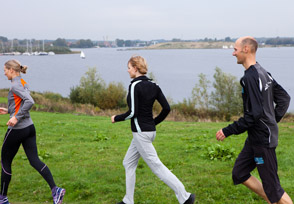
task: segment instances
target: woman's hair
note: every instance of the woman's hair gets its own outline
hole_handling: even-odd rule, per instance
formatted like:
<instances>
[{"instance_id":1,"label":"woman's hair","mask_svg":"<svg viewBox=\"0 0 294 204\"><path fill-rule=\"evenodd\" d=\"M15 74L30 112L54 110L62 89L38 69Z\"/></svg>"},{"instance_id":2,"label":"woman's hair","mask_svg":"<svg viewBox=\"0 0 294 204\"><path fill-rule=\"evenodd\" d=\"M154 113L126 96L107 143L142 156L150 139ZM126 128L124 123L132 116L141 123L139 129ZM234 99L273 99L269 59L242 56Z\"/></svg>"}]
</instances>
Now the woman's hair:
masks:
<instances>
[{"instance_id":1,"label":"woman's hair","mask_svg":"<svg viewBox=\"0 0 294 204\"><path fill-rule=\"evenodd\" d=\"M134 55L136 56L133 56L129 59L128 64L130 63L133 67L136 67L140 74L146 74L148 72L148 68L146 60L144 58L140 56Z\"/></svg>"},{"instance_id":2,"label":"woman's hair","mask_svg":"<svg viewBox=\"0 0 294 204\"><path fill-rule=\"evenodd\" d=\"M12 69L17 72L21 72L25 74L28 67L25 65L21 65L19 61L15 60L10 60L6 62L4 66L5 66L5 68L10 70L11 69Z\"/></svg>"}]
</instances>

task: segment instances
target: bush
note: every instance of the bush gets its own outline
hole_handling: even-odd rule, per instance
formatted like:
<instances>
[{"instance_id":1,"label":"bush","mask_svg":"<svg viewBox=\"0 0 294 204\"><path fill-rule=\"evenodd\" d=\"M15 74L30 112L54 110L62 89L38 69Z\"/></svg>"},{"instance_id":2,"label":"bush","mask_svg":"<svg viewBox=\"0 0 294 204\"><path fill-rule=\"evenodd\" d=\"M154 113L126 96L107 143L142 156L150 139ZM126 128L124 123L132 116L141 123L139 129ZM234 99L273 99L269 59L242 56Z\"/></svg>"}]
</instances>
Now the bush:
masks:
<instances>
[{"instance_id":1,"label":"bush","mask_svg":"<svg viewBox=\"0 0 294 204\"><path fill-rule=\"evenodd\" d=\"M122 83L110 83L106 89L102 92L101 96L97 95L98 106L102 109L115 109L123 107L126 107L126 91L123 86Z\"/></svg>"},{"instance_id":2,"label":"bush","mask_svg":"<svg viewBox=\"0 0 294 204\"><path fill-rule=\"evenodd\" d=\"M90 68L80 80L80 85L75 87L71 88L70 93L70 99L72 103L91 104L102 109L113 109L125 107L126 105L125 99L126 95L126 91L121 83L111 83L107 86L102 78L98 74L96 68Z\"/></svg>"}]
</instances>

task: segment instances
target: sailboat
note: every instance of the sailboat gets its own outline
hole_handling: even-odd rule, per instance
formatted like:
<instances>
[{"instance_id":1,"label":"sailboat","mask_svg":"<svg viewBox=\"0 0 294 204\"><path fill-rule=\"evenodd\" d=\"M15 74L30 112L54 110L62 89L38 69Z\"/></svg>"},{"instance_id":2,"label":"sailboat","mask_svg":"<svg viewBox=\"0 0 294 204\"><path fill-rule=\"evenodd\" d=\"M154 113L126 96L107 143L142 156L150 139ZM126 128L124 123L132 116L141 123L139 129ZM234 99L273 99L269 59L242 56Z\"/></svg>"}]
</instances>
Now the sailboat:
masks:
<instances>
[{"instance_id":1,"label":"sailboat","mask_svg":"<svg viewBox=\"0 0 294 204\"><path fill-rule=\"evenodd\" d=\"M85 55L83 51L81 51L80 56L82 59L85 59Z\"/></svg>"}]
</instances>

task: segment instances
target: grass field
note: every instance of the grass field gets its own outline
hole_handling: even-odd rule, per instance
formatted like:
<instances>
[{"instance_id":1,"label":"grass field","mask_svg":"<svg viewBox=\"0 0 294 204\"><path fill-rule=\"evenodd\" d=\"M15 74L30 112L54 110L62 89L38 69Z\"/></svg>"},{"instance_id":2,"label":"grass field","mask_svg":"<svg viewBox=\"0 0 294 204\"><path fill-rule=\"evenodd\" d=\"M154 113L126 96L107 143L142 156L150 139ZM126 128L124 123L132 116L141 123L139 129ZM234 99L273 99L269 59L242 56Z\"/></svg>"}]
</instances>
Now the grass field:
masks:
<instances>
[{"instance_id":1,"label":"grass field","mask_svg":"<svg viewBox=\"0 0 294 204\"><path fill-rule=\"evenodd\" d=\"M37 142L39 150L39 154L44 162L48 165L54 177L56 184L66 189L64 203L69 204L73 203L88 204L114 204L123 198L125 191L125 174L122 162L132 138L129 121L113 124L108 117L81 116L70 114L60 114L36 112L30 113L37 129ZM188 191L196 194L198 204L254 204L266 203L242 185L234 186L231 179L231 170L235 161L213 161L205 156L208 147L220 144L226 148L234 147L237 155L240 151L247 135L231 136L223 142L217 142L215 138L215 132L228 123L210 123L176 122L165 121L157 127L157 136L154 145L162 162L182 181ZM13 162L13 174L8 194L9 199L12 204L29 204L52 203L51 194L49 187L39 174L30 166L21 147ZM135 204L174 204L178 203L172 190L156 177L141 159L138 166L135 194ZM291 197L294 197L294 160L293 156L294 132L294 123L280 123L280 141L277 151L281 184ZM6 130L6 123L8 115L0 116L1 124L0 133L2 140ZM252 173L257 176L257 170Z\"/></svg>"}]
</instances>

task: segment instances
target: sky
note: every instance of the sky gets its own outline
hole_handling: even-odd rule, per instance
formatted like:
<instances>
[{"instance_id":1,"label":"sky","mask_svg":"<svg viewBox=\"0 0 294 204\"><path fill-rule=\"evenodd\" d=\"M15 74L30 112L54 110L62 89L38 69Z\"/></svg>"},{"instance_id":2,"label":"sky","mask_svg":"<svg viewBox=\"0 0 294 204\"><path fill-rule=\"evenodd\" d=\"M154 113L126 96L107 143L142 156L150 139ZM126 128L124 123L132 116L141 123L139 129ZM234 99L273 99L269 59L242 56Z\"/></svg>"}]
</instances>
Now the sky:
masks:
<instances>
[{"instance_id":1,"label":"sky","mask_svg":"<svg viewBox=\"0 0 294 204\"><path fill-rule=\"evenodd\" d=\"M11 39L15 38L22 39L47 39L54 40L58 38L74 39L109 40L121 39L128 40L133 40L137 39L144 40L164 39L169 40L176 38L184 40L200 39L204 37L222 39L226 37L237 38L241 36L250 35L256 37L294 37L294 0L248 0L244 1L234 0L144 0L70 0L3 0L0 4L0 35Z\"/></svg>"}]
</instances>

